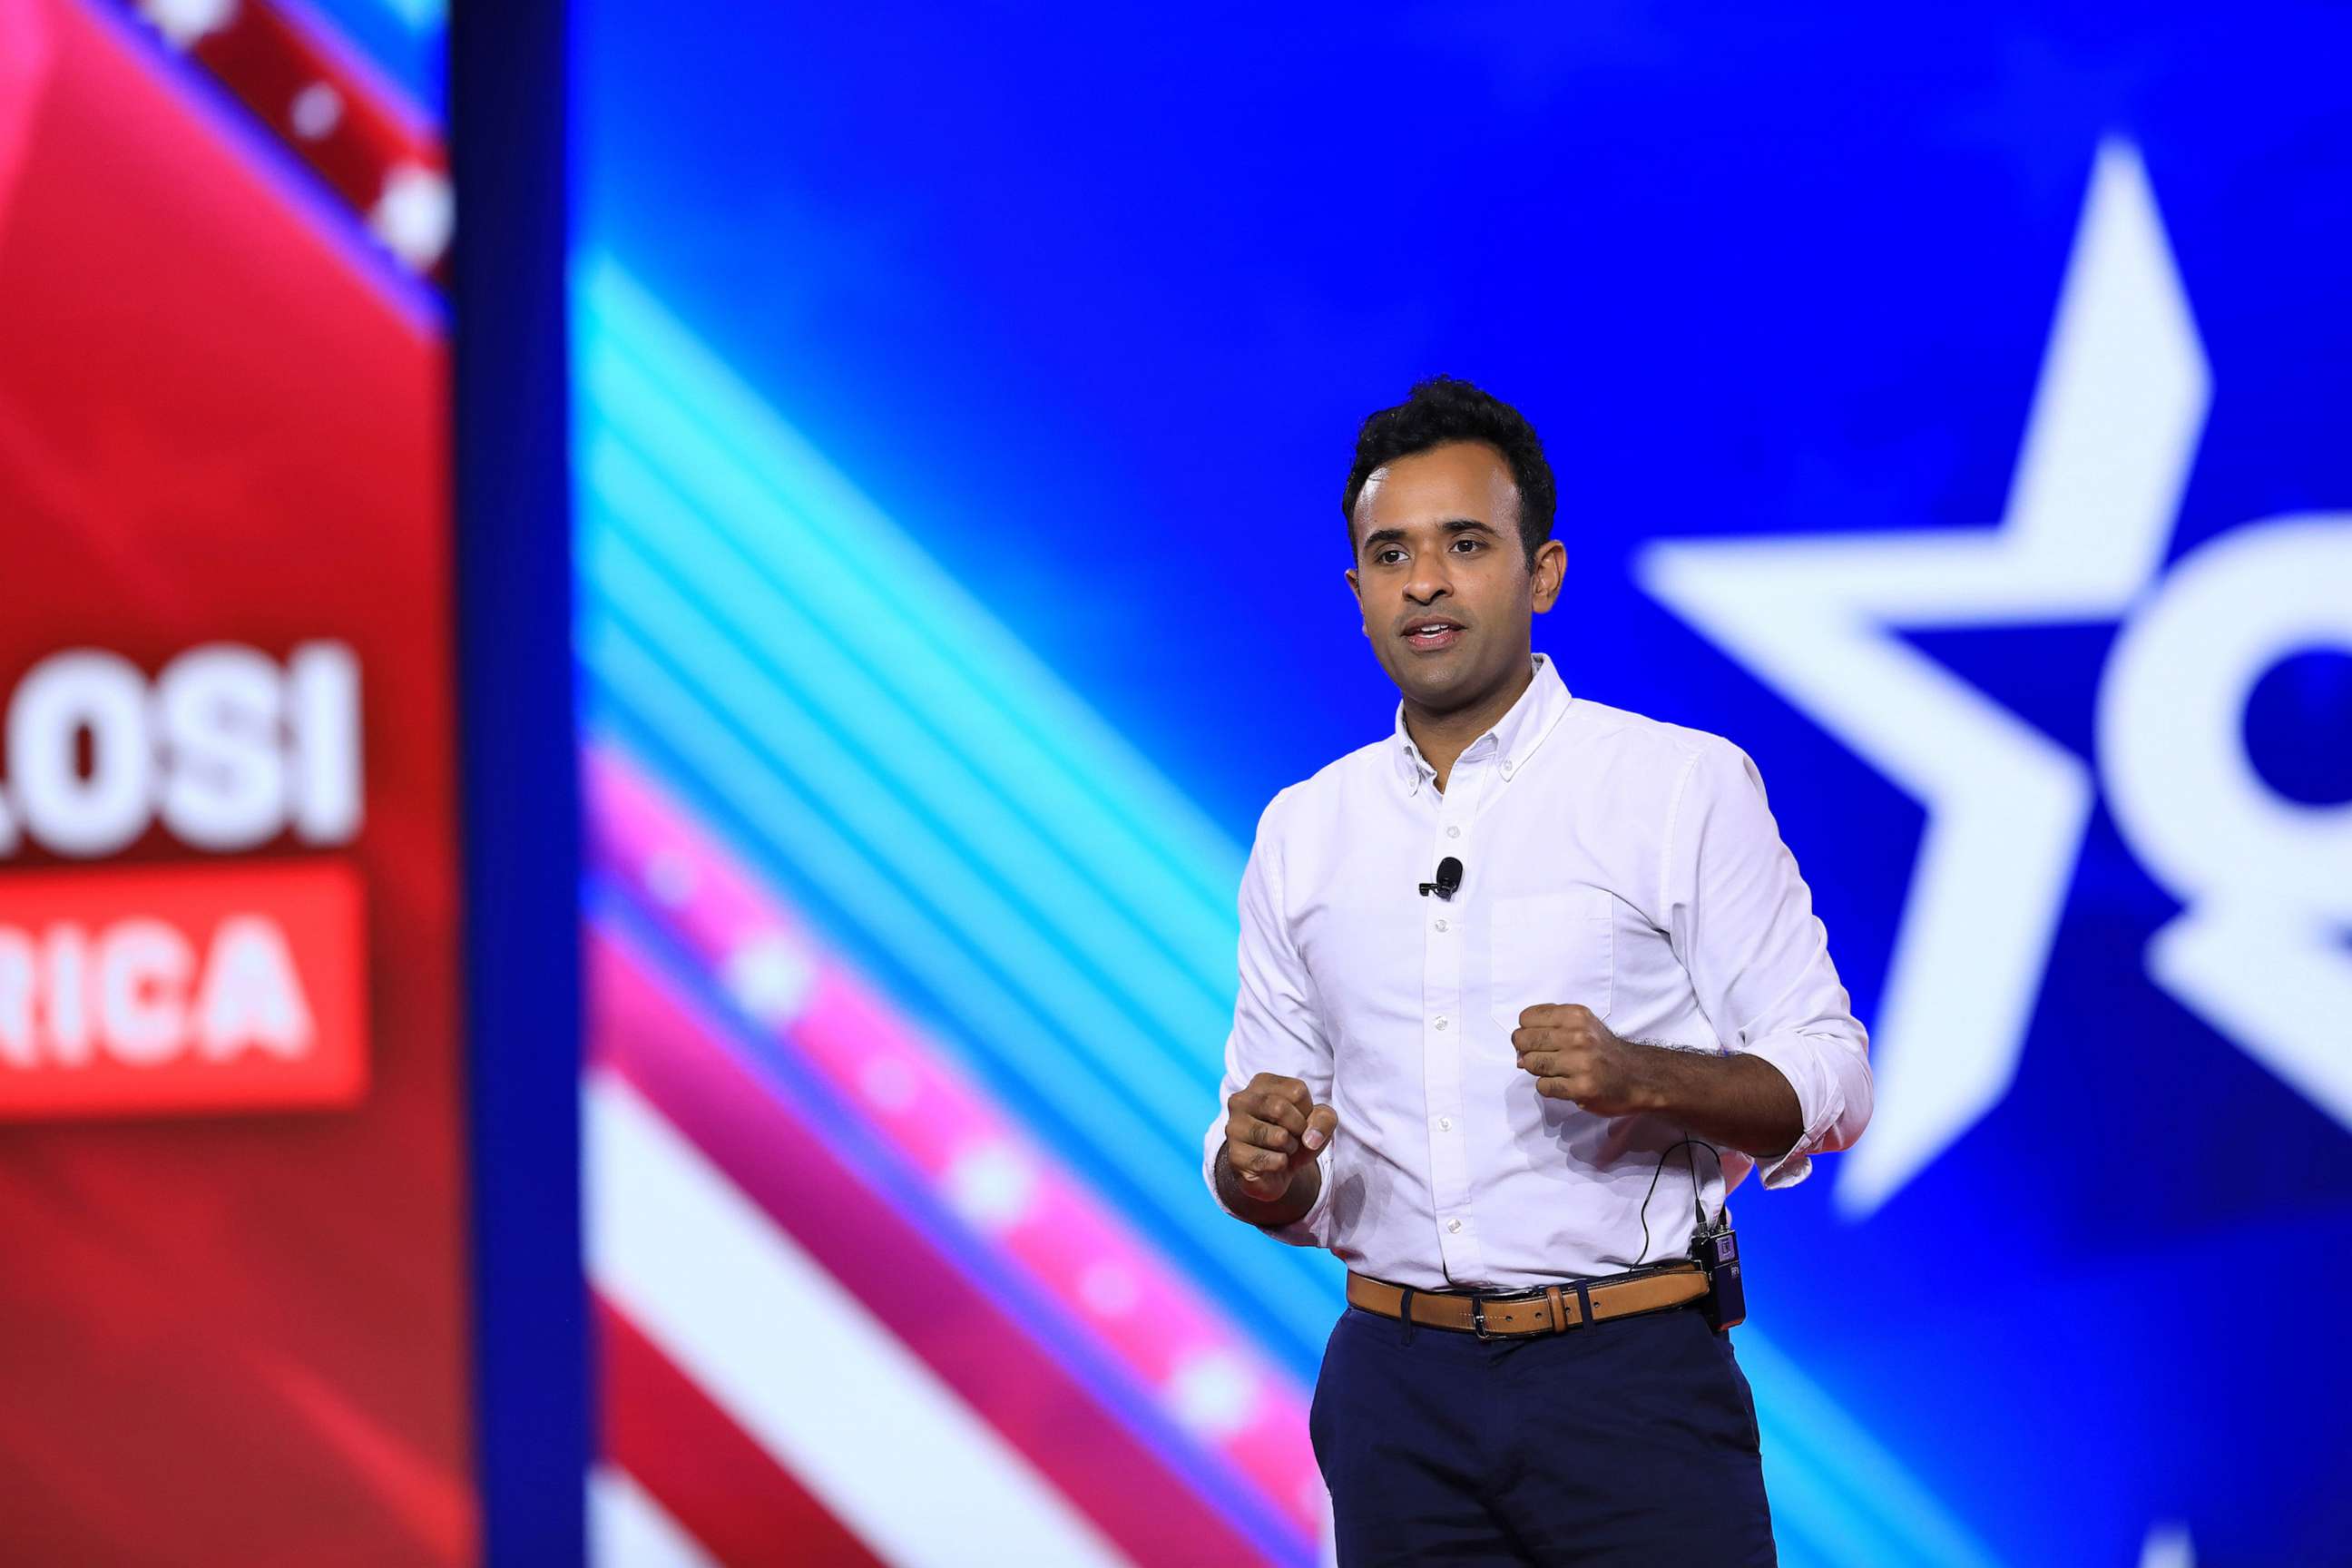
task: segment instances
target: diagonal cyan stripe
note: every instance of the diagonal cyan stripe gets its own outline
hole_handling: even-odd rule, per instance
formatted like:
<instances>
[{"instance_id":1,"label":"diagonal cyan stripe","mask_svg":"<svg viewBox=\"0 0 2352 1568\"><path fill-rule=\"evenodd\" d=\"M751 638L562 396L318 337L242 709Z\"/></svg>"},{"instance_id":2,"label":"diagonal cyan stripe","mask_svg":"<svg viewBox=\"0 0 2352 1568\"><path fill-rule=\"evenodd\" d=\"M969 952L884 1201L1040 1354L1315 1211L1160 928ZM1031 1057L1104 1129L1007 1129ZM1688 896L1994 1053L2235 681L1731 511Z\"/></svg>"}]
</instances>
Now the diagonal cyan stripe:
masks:
<instances>
[{"instance_id":1,"label":"diagonal cyan stripe","mask_svg":"<svg viewBox=\"0 0 2352 1568\"><path fill-rule=\"evenodd\" d=\"M835 633L956 752L977 762L992 786L1064 845L1123 904L1156 928L1176 920L1205 945L1179 942L1176 952L1222 992L1241 858L1233 843L906 537L609 262L593 258L579 268L580 374L586 405L648 452L693 504L776 577L823 572L830 593L856 597L860 613L837 624Z\"/></svg>"},{"instance_id":2,"label":"diagonal cyan stripe","mask_svg":"<svg viewBox=\"0 0 2352 1568\"><path fill-rule=\"evenodd\" d=\"M583 650L595 679L590 691L592 711L638 756L678 782L707 822L789 885L823 889L823 900L862 931L926 992L954 997L963 1037L1010 1111L1057 1142L1083 1128L1093 1167L1115 1200L1130 1206L1198 1277L1242 1298L1265 1328L1276 1331L1294 1360L1307 1364L1329 1325L1334 1289L1325 1260L1296 1249L1274 1247L1214 1210L1199 1186L1196 1133L1177 1147L1127 1099L964 949L957 934L887 878L875 875L789 780L776 777L744 739L624 628L593 617L583 624Z\"/></svg>"},{"instance_id":3,"label":"diagonal cyan stripe","mask_svg":"<svg viewBox=\"0 0 2352 1568\"><path fill-rule=\"evenodd\" d=\"M1018 1059L1030 1064L1042 1093L1061 1083L1086 1096L1071 1107L1096 1113L1072 1124L1093 1127L1108 1103L1122 1110L1109 1121L1137 1154L1182 1150L1181 1127L1171 1113L1134 1093L1133 1079L1109 1076L1036 1013L984 950L974 952L963 920L973 911L944 909L909 890L887 868L868 858L860 841L841 832L800 774L779 772L757 743L728 722L725 710L708 708L642 633L599 607L583 616L581 642L592 672L632 727L656 737L700 784L750 825L798 883L858 921L931 990L958 998L960 1009L992 1039L1021 1041Z\"/></svg>"},{"instance_id":4,"label":"diagonal cyan stripe","mask_svg":"<svg viewBox=\"0 0 2352 1568\"><path fill-rule=\"evenodd\" d=\"M702 584L703 607L746 637L761 638L775 664L837 715L839 727L883 757L907 785L920 787L935 770L955 777L965 796L956 808L989 816L994 835L1011 826L1038 863L1022 870L1077 882L1109 918L1151 950L1150 963L1189 976L1202 995L1221 1005L1230 985L1231 900L1209 900L1192 887L1158 874L1136 828L1086 812L1059 809L1042 771L1084 766L1083 758L1040 758L1011 726L974 723L969 701L924 667L929 653L901 623L908 607L859 580L807 559L797 573L762 556L780 541L799 548L798 522L770 510L730 522L713 510L730 500L709 475L678 454L648 448L658 436L641 426L625 427L602 406L583 412L576 441L583 472L609 513L667 567ZM1041 902L1041 911L1076 926L1085 905ZM1078 793L1066 782L1064 805Z\"/></svg>"},{"instance_id":5,"label":"diagonal cyan stripe","mask_svg":"<svg viewBox=\"0 0 2352 1568\"><path fill-rule=\"evenodd\" d=\"M771 580L795 566L819 572L862 612L829 629L954 752L975 758L988 783L1123 908L1135 926L1189 957L1120 965L1107 991L1181 994L1187 980L1225 993L1234 934L1228 891L1239 858L1178 794L1150 772L900 536L614 270L604 267L603 287L582 287L583 438L592 444L606 435L666 452L657 476L708 517L737 517L727 540ZM1279 1264L1205 1203L1191 1151L1209 1104L1210 1067L1228 1023L1223 1008L1120 1054L1097 1071L1097 1094L1055 1080L1046 1097L1084 1111L1100 1106L1100 1090L1129 1097L1136 1077L1161 1082L1151 1117L1167 1160L1155 1208L1223 1278L1236 1264L1300 1346L1312 1351L1332 1293L1329 1275L1284 1253ZM926 979L929 999L992 1057L997 1080L1039 1085L1038 1015L1072 1006L1064 958L1029 934L1001 937L968 917L866 926L866 935L904 973L939 970L937 941L967 941L976 932L1045 957L994 974L996 995L978 1010L967 990ZM759 728L729 702L713 702L718 721L741 738ZM1130 1154L1097 1113L1066 1121ZM1073 1043L1080 1054L1104 1037L1098 1010ZM826 881L818 896L838 901L870 890ZM724 795L738 782L711 776L698 789ZM1181 1097L1162 1075L1171 1057L1185 1085ZM771 850L807 849L806 831ZM923 900L910 884L894 913ZM626 331L604 327L613 312L625 318ZM787 789L805 794L805 781L787 773ZM970 865L971 847L958 844L951 854ZM1041 1054L1068 1064L1070 1048ZM1128 1159L1128 1177L1151 1160ZM640 706L640 720L666 718Z\"/></svg>"},{"instance_id":6,"label":"diagonal cyan stripe","mask_svg":"<svg viewBox=\"0 0 2352 1568\"><path fill-rule=\"evenodd\" d=\"M1188 1071L1164 1041L1139 1028L1103 978L1082 968L940 829L938 821L908 807L866 757L840 742L801 702L799 689L768 677L628 545L608 531L592 530L583 541L583 563L594 594L584 611L592 626L604 619L639 637L735 721L765 768L796 782L842 837L856 845L866 864L939 913L940 925L1013 986L1037 1017L1056 1026L1076 1045L1096 1075L1120 1087L1173 1144L1208 1119L1198 1071Z\"/></svg>"},{"instance_id":7,"label":"diagonal cyan stripe","mask_svg":"<svg viewBox=\"0 0 2352 1568\"><path fill-rule=\"evenodd\" d=\"M1230 973L1217 984L1171 963L1172 952L1077 869L1055 842L990 790L975 766L907 712L862 662L843 651L828 621L830 593L792 595L774 584L718 533L603 424L585 431L581 467L591 500L583 514L584 553L608 551L607 531L644 562L742 651L761 675L806 710L836 750L918 816L940 853L961 856L1004 902L1069 952L1178 1059L1201 1071L1212 1069L1229 1019ZM744 712L765 716L764 695L746 692Z\"/></svg>"}]
</instances>

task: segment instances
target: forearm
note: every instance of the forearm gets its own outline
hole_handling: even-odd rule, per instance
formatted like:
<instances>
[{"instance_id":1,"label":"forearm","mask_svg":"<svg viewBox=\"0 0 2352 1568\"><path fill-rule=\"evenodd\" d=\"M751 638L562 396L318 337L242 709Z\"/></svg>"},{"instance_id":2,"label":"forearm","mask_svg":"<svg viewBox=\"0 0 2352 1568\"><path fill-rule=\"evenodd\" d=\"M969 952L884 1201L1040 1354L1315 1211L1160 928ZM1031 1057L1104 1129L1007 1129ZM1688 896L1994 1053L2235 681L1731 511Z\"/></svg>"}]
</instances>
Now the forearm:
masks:
<instances>
[{"instance_id":1,"label":"forearm","mask_svg":"<svg viewBox=\"0 0 2352 1568\"><path fill-rule=\"evenodd\" d=\"M1313 1207L1320 1191L1321 1171L1319 1163L1309 1159L1292 1170L1288 1185L1279 1198L1268 1202L1252 1194L1243 1184L1229 1159L1230 1144L1220 1148L1213 1165L1218 1195L1233 1214L1261 1228L1278 1228L1300 1219Z\"/></svg>"},{"instance_id":2,"label":"forearm","mask_svg":"<svg viewBox=\"0 0 2352 1568\"><path fill-rule=\"evenodd\" d=\"M1761 1160L1786 1153L1802 1134L1805 1125L1799 1098L1786 1077L1769 1061L1741 1054L1721 1055L1629 1041L1634 1047L1640 1101L1646 1110L1680 1123L1696 1136Z\"/></svg>"}]
</instances>

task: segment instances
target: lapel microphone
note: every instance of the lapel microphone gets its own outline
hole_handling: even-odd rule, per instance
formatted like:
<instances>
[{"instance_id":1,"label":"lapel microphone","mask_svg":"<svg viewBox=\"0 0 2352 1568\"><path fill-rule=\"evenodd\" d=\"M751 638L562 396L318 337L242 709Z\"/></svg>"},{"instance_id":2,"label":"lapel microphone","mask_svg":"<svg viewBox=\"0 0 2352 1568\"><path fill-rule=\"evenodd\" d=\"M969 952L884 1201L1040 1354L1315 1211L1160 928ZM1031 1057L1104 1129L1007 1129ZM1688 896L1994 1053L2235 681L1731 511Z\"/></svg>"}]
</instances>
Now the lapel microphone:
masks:
<instances>
[{"instance_id":1,"label":"lapel microphone","mask_svg":"<svg viewBox=\"0 0 2352 1568\"><path fill-rule=\"evenodd\" d=\"M1434 881L1419 883L1419 891L1424 897L1434 891L1441 899L1450 900L1461 885L1464 873L1463 864L1458 858L1448 857L1441 860L1436 869Z\"/></svg>"}]
</instances>

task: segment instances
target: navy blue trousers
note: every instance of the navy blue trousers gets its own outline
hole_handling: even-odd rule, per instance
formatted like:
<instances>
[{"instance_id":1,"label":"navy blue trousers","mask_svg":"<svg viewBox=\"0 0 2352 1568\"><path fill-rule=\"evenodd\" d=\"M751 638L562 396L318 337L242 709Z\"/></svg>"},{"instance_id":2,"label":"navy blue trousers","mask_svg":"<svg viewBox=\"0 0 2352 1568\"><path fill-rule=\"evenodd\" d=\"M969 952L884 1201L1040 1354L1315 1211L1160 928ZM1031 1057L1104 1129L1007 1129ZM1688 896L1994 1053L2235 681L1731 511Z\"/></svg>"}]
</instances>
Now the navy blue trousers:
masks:
<instances>
[{"instance_id":1,"label":"navy blue trousers","mask_svg":"<svg viewBox=\"0 0 2352 1568\"><path fill-rule=\"evenodd\" d=\"M1560 1334L1482 1342L1472 1334L1402 1323L1350 1307L1331 1331L1315 1393L1309 1425L1317 1458L1333 1497L1340 1568L1396 1564L1553 1565L1769 1565L1776 1563L1751 1395L1726 1337L1688 1309L1606 1321Z\"/></svg>"}]
</instances>

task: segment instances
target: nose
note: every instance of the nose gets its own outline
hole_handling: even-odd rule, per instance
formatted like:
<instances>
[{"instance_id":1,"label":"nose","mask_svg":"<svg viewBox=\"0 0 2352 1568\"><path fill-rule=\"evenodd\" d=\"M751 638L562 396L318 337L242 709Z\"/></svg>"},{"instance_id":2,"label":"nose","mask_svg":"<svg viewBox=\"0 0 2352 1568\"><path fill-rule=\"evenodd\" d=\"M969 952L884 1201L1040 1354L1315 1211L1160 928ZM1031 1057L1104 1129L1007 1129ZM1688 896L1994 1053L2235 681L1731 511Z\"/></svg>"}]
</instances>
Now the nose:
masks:
<instances>
[{"instance_id":1,"label":"nose","mask_svg":"<svg viewBox=\"0 0 2352 1568\"><path fill-rule=\"evenodd\" d=\"M1450 582L1445 572L1444 555L1424 553L1415 557L1412 570L1402 590L1405 597L1420 607L1431 607L1440 598L1450 593Z\"/></svg>"}]
</instances>

